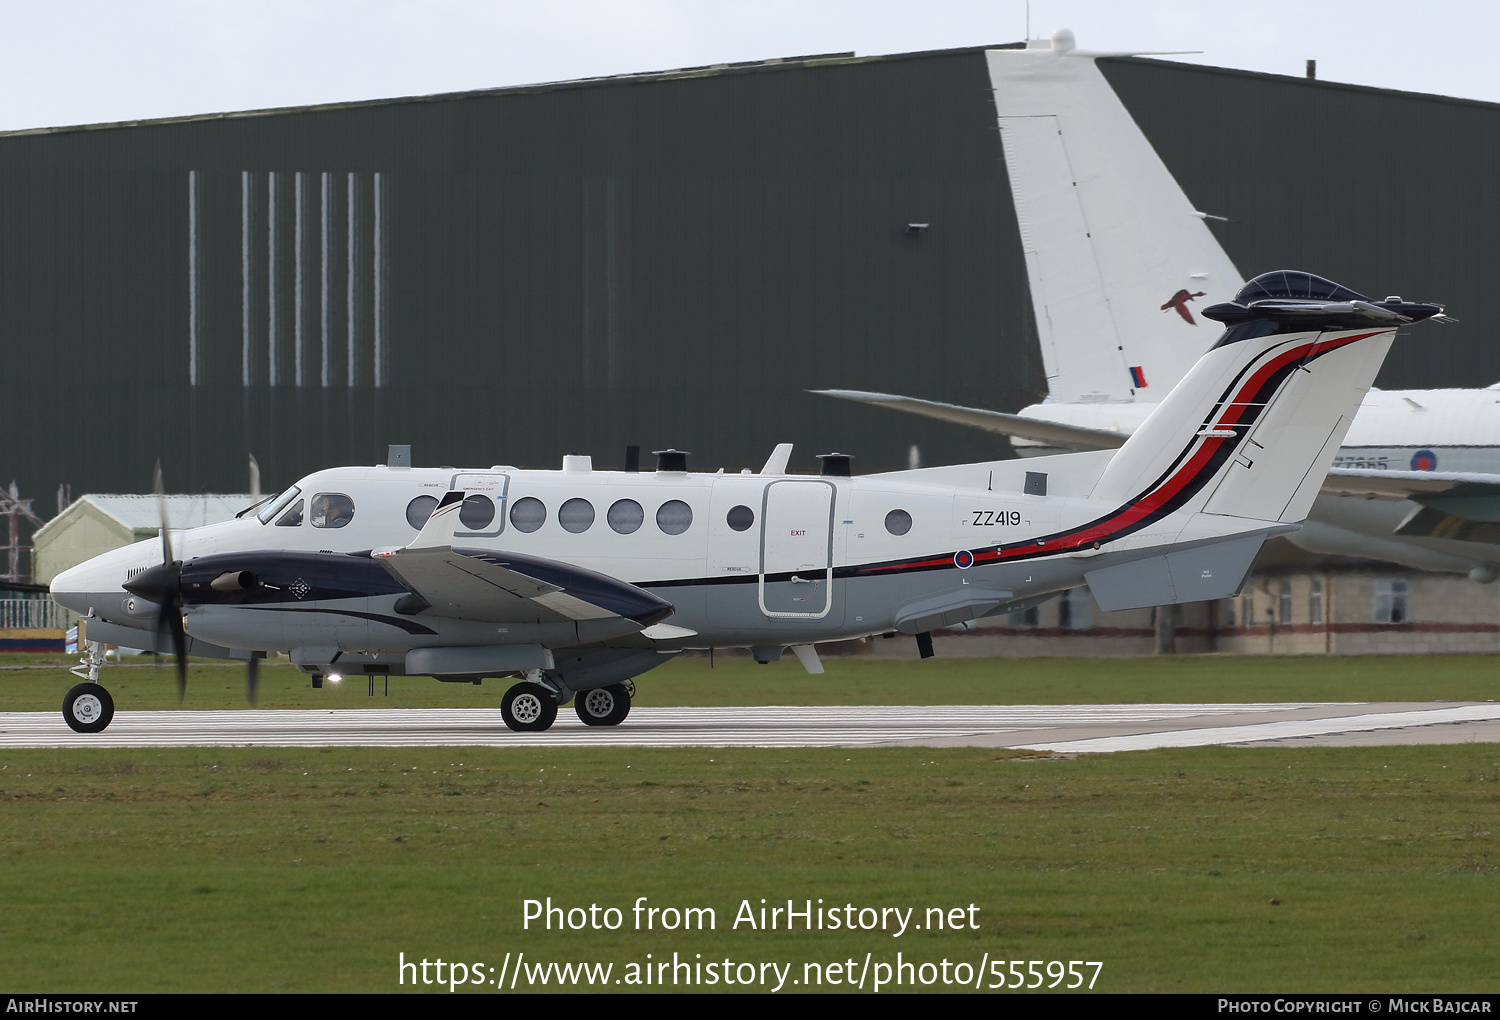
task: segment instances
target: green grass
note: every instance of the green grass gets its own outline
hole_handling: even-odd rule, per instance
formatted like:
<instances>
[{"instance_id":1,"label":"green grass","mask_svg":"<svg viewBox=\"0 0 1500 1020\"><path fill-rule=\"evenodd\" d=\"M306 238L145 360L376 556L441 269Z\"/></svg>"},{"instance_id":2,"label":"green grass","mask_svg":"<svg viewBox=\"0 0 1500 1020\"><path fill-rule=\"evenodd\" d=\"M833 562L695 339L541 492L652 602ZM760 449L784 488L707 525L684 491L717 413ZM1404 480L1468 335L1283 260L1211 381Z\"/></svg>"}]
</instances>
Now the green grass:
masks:
<instances>
[{"instance_id":1,"label":"green grass","mask_svg":"<svg viewBox=\"0 0 1500 1020\"><path fill-rule=\"evenodd\" d=\"M1186 656L1108 659L938 659L923 661L881 660L861 656L825 657L826 674L810 677L792 657L761 667L744 656L690 656L680 657L639 678L637 704L649 706L797 704L1077 704L1105 703L1489 700L1500 694L1494 655L1334 657ZM426 678L391 678L387 697L385 680L377 677L373 699L363 677L313 691L308 678L285 664L262 667L260 708L496 706L511 680L487 680L481 685L440 683ZM78 680L61 667L62 657L50 657L55 668L0 669L0 711L59 710L64 692ZM102 679L114 696L118 710L177 708L176 683L172 669L135 664L106 667ZM246 706L243 666L192 664L183 708L237 708ZM47 666L48 657L30 656L29 666ZM4 657L0 666L19 664L16 658Z\"/></svg>"},{"instance_id":2,"label":"green grass","mask_svg":"<svg viewBox=\"0 0 1500 1020\"><path fill-rule=\"evenodd\" d=\"M507 952L543 960L627 963L669 958L794 963L846 960L905 961L1101 960L1100 991L1493 991L1500 860L1493 835L1500 817L1500 746L1186 750L1058 759L970 749L791 750L495 749L119 749L0 751L0 982L13 991L398 991L397 956L500 965ZM732 930L737 905L762 899L876 907L977 908L978 930L876 932ZM523 930L523 900L552 898L556 905L620 907L627 923L619 932ZM629 907L642 895L650 905L715 908L715 931L633 931Z\"/></svg>"}]
</instances>

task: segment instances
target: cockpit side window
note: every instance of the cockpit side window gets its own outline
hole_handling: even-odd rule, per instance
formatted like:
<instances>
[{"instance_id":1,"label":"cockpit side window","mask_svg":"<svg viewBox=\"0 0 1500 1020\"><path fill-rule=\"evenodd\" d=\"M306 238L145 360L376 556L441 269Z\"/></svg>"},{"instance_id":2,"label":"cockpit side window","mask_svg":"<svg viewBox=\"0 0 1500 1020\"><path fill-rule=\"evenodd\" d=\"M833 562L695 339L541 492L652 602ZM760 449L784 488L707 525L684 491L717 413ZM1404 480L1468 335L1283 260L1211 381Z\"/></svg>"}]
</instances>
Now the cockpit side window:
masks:
<instances>
[{"instance_id":1,"label":"cockpit side window","mask_svg":"<svg viewBox=\"0 0 1500 1020\"><path fill-rule=\"evenodd\" d=\"M267 524L300 495L301 489L294 484L256 515L262 524Z\"/></svg>"},{"instance_id":2,"label":"cockpit side window","mask_svg":"<svg viewBox=\"0 0 1500 1020\"><path fill-rule=\"evenodd\" d=\"M294 527L299 526L303 523L304 515L304 501L299 498L276 522L277 527Z\"/></svg>"},{"instance_id":3,"label":"cockpit side window","mask_svg":"<svg viewBox=\"0 0 1500 1020\"><path fill-rule=\"evenodd\" d=\"M354 515L355 509L353 500L346 495L338 493L319 493L313 497L311 524L317 528L341 528L349 524Z\"/></svg>"}]
</instances>

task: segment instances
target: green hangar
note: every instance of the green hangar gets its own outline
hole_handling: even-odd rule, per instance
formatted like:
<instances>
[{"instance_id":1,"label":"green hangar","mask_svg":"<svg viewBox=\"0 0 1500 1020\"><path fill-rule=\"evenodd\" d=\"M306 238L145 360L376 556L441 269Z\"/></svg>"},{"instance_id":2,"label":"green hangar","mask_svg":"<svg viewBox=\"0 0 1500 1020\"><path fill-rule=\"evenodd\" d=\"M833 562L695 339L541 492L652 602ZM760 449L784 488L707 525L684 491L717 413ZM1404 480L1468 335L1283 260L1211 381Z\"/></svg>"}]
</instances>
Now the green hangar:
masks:
<instances>
[{"instance_id":1,"label":"green hangar","mask_svg":"<svg viewBox=\"0 0 1500 1020\"><path fill-rule=\"evenodd\" d=\"M323 465L382 462L388 443L412 443L417 464L556 466L565 452L591 453L599 467L623 466L626 447L689 449L693 470L757 468L778 441L798 444L791 468L815 472L819 452L852 452L858 472L904 466L914 444L926 463L997 456L1004 440L968 429L813 396L808 388L855 387L1012 411L1042 396L1043 378L983 48L872 57L839 54L427 97L0 134L0 327L7 434L0 474L36 498L67 482L76 491L145 491L159 457L169 491L243 491L247 453L256 456L269 490ZM1244 274L1301 267L1369 293L1414 293L1447 303L1461 324L1397 347L1379 381L1386 387L1485 386L1500 379L1500 348L1486 341L1500 203L1490 178L1500 152L1500 106L1141 59L1102 60L1103 70L1196 205Z\"/></svg>"}]
</instances>

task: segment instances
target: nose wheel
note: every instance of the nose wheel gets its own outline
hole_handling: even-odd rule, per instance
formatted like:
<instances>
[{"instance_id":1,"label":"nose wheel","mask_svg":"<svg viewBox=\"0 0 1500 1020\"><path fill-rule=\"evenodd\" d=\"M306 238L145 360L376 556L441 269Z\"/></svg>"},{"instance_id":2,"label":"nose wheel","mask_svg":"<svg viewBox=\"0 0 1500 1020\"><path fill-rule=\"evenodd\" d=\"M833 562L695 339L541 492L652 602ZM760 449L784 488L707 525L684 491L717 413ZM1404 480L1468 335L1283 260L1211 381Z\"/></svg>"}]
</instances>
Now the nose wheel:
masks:
<instances>
[{"instance_id":1,"label":"nose wheel","mask_svg":"<svg viewBox=\"0 0 1500 1020\"><path fill-rule=\"evenodd\" d=\"M105 688L95 683L82 683L70 689L64 699L63 708L64 720L70 728L79 733L97 733L103 731L111 722L114 712L113 698Z\"/></svg>"},{"instance_id":2,"label":"nose wheel","mask_svg":"<svg viewBox=\"0 0 1500 1020\"><path fill-rule=\"evenodd\" d=\"M540 684L524 681L510 688L503 697L501 706L502 716L508 728L520 732L538 732L547 730L555 721L558 709L557 699Z\"/></svg>"}]
</instances>

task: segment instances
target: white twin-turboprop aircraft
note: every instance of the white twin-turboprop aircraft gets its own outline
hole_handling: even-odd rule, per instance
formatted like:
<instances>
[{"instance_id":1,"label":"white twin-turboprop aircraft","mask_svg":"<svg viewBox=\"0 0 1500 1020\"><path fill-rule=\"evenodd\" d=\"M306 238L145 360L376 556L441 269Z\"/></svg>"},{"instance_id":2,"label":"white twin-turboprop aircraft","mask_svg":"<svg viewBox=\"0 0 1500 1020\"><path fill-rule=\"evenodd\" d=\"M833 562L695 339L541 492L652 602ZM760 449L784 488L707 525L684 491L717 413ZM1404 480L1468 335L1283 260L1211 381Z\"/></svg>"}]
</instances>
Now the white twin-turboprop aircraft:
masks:
<instances>
[{"instance_id":1,"label":"white twin-turboprop aircraft","mask_svg":"<svg viewBox=\"0 0 1500 1020\"><path fill-rule=\"evenodd\" d=\"M1227 326L1221 338L1119 448L851 477L848 456L828 455L819 477L786 474L790 445L779 446L759 474L687 473L684 453L665 451L654 473L594 471L589 458L569 456L560 471L346 467L317 472L234 521L174 534L111 552L57 576L51 597L87 618L88 655L77 671L89 680L67 692L63 716L74 730L98 733L113 717L113 699L97 682L104 642L176 652L182 683L184 653L250 660L271 651L284 652L318 684L328 674L424 675L452 681L518 676L501 703L512 730L545 730L570 698L586 725L618 725L629 711L632 679L688 648L749 647L758 662L774 661L788 645L811 673L820 671L813 644L895 631L915 635L924 656L931 654L931 631L1034 604L1085 584L1104 610L1218 599L1236 593L1265 537L1299 527L1400 325L1441 313L1439 305L1373 301L1309 274L1278 272L1252 280L1235 298L1202 311Z\"/></svg>"}]
</instances>

